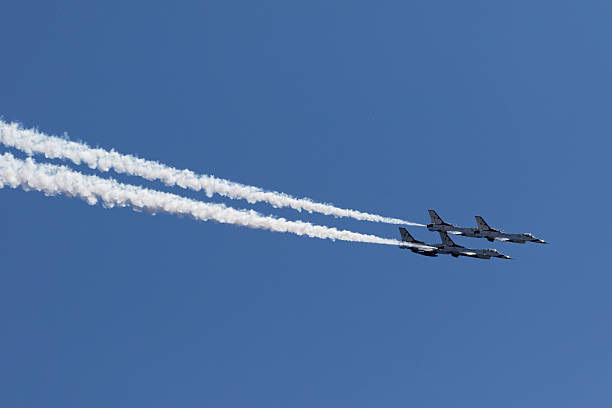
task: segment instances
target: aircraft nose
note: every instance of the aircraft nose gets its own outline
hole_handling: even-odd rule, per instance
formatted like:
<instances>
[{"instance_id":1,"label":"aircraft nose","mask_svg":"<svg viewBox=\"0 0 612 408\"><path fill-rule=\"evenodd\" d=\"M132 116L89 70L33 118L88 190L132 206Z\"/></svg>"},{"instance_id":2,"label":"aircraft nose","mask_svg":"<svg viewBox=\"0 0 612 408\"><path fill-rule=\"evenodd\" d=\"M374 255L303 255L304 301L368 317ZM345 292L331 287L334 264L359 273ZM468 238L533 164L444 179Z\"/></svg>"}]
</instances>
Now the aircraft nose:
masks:
<instances>
[{"instance_id":1,"label":"aircraft nose","mask_svg":"<svg viewBox=\"0 0 612 408\"><path fill-rule=\"evenodd\" d=\"M504 255L503 258L506 259L512 259L510 256Z\"/></svg>"}]
</instances>

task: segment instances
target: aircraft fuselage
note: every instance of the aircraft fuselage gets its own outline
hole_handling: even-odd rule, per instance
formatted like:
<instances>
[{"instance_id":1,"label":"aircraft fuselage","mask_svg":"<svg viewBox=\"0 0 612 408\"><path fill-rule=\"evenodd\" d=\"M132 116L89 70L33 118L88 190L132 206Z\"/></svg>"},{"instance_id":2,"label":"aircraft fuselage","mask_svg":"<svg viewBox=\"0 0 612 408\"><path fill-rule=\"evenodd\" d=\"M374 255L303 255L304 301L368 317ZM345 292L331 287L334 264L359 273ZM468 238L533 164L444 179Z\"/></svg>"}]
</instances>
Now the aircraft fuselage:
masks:
<instances>
[{"instance_id":1,"label":"aircraft fuselage","mask_svg":"<svg viewBox=\"0 0 612 408\"><path fill-rule=\"evenodd\" d=\"M495 240L507 242L520 243L531 242L542 243L546 243L545 241L537 238L530 234L520 234L506 233L502 231L494 230L481 230L474 228L459 227L451 224L427 224L427 230L436 232L443 231L450 234L476 238L484 238L492 242Z\"/></svg>"},{"instance_id":2,"label":"aircraft fuselage","mask_svg":"<svg viewBox=\"0 0 612 408\"><path fill-rule=\"evenodd\" d=\"M495 257L509 259L511 258L500 253L495 250L489 249L474 249L466 248L458 246L452 246L438 245L439 252L445 254L449 254L455 257L462 256L471 257L481 259L490 259L491 257Z\"/></svg>"},{"instance_id":3,"label":"aircraft fuselage","mask_svg":"<svg viewBox=\"0 0 612 408\"><path fill-rule=\"evenodd\" d=\"M443 244L424 244L428 246L438 248L433 251L425 251L418 249L420 248L405 245L401 245L400 248L404 249L408 249L415 253L426 256L435 257L439 254L447 254L456 257L463 256L484 259L489 259L492 257L496 257L509 259L510 258L494 250L488 249L473 249L456 246L447 246Z\"/></svg>"},{"instance_id":4,"label":"aircraft fuselage","mask_svg":"<svg viewBox=\"0 0 612 408\"><path fill-rule=\"evenodd\" d=\"M527 233L521 234L506 233L501 231L486 231L479 231L481 237L488 239L490 241L496 240L503 241L518 243L532 242L539 243L547 243L543 240L539 239L532 235Z\"/></svg>"},{"instance_id":5,"label":"aircraft fuselage","mask_svg":"<svg viewBox=\"0 0 612 408\"><path fill-rule=\"evenodd\" d=\"M474 228L470 228L460 227L454 225L448 224L428 224L427 227L428 230L434 232L439 232L441 231L449 233L449 234L466 236L471 237L480 237L478 230Z\"/></svg>"}]
</instances>

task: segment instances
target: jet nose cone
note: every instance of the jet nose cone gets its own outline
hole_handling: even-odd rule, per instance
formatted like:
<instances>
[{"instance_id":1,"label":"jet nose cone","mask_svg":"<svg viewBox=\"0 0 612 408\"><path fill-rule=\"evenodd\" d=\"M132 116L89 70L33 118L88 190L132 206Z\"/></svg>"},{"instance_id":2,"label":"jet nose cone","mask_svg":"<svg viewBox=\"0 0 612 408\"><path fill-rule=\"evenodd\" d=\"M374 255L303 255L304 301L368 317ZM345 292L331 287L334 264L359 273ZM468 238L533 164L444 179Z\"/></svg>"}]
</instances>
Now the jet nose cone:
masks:
<instances>
[{"instance_id":1,"label":"jet nose cone","mask_svg":"<svg viewBox=\"0 0 612 408\"><path fill-rule=\"evenodd\" d=\"M504 255L503 254L503 259L512 259L510 256Z\"/></svg>"}]
</instances>

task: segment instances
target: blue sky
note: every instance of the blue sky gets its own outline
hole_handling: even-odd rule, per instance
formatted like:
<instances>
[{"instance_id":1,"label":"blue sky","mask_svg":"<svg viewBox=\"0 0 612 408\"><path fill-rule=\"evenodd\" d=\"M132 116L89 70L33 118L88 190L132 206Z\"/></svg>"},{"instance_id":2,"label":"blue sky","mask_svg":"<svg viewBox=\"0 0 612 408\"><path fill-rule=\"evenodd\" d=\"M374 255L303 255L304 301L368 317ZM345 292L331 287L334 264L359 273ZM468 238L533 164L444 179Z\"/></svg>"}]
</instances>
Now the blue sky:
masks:
<instances>
[{"instance_id":1,"label":"blue sky","mask_svg":"<svg viewBox=\"0 0 612 408\"><path fill-rule=\"evenodd\" d=\"M8 189L0 190L2 272L0 276L0 383L0 405L32 407L183 406L339 407L406 406L534 407L609 406L612 395L612 337L608 249L611 106L610 2L490 2L230 1L184 2L41 2L21 1L3 5L0 113L3 119L104 147L252 185L417 222L427 222L426 210L433 207L449 222L471 226L479 213L492 225L513 232L531 232L553 243L547 246L507 244L457 238L458 244L495 248L514 257L511 261L422 257L393 247L326 241L168 216L89 206L79 200ZM264 213L397 238L397 227L300 213L259 204L252 207ZM116 179L207 200L206 196L114 174ZM409 228L418 240L436 241L438 237L419 227ZM248 203L215 197L209 200L247 209Z\"/></svg>"}]
</instances>

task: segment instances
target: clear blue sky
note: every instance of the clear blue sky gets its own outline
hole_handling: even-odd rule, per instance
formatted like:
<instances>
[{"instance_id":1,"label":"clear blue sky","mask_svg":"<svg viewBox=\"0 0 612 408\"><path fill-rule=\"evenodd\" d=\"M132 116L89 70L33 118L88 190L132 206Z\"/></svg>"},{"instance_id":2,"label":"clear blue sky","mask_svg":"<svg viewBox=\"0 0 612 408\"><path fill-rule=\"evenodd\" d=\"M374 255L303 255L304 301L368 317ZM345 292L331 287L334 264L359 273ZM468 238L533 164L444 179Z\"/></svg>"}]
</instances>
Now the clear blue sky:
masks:
<instances>
[{"instance_id":1,"label":"clear blue sky","mask_svg":"<svg viewBox=\"0 0 612 408\"><path fill-rule=\"evenodd\" d=\"M476 214L508 232L530 232L552 242L552 246L491 244L514 258L510 261L422 257L394 247L326 241L167 216L89 206L79 200L8 189L1 190L0 279L0 405L8 407L135 407L199 406L218 407L449 407L608 407L612 401L612 342L609 253L612 104L611 5L609 1L417 2L310 1L100 2L94 6L75 1L19 1L2 5L0 83L0 114L3 119L100 146L237 181L347 207L420 222L427 221L426 209L435 208L449 222L472 226ZM257 211L396 238L397 227L304 214L256 204ZM421 228L410 227L417 240L436 241L437 236ZM488 241L457 238L462 245L489 247ZM246 209L246 201L210 200ZM142 183L162 190L185 193L156 183ZM121 181L142 182L135 178L115 176ZM206 200L202 193L184 194Z\"/></svg>"}]
</instances>

